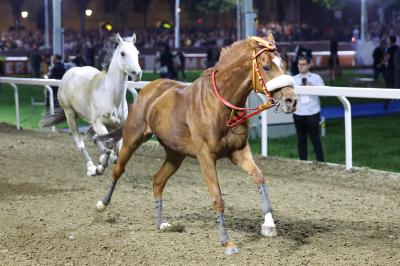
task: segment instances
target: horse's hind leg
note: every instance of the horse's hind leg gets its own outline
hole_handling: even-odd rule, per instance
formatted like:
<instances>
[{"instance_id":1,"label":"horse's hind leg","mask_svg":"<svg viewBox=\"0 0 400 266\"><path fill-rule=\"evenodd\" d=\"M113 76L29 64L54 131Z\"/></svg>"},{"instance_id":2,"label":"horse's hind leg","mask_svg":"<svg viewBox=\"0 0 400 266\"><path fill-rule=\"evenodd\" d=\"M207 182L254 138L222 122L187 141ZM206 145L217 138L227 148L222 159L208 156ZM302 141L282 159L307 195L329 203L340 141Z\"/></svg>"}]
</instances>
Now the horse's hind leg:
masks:
<instances>
[{"instance_id":1,"label":"horse's hind leg","mask_svg":"<svg viewBox=\"0 0 400 266\"><path fill-rule=\"evenodd\" d=\"M114 163L114 165L117 161L119 152L121 150L122 144L122 140L123 139L119 140L115 143L114 148L110 155L109 162L110 163Z\"/></svg>"},{"instance_id":2,"label":"horse's hind leg","mask_svg":"<svg viewBox=\"0 0 400 266\"><path fill-rule=\"evenodd\" d=\"M121 175L125 172L125 168L134 151L143 143L148 140L151 136L151 134L145 136L138 134L138 130L134 136L130 135L123 138L123 143L119 155L116 165L114 166L112 178L113 179L106 194L98 201L94 209L99 212L103 212L106 208L106 206L110 203L115 186L117 182Z\"/></svg>"},{"instance_id":3,"label":"horse's hind leg","mask_svg":"<svg viewBox=\"0 0 400 266\"><path fill-rule=\"evenodd\" d=\"M78 127L76 123L75 117L75 113L72 109L66 108L64 110L65 112L68 124L71 131L76 144L83 158L85 159L87 167L87 174L88 176L92 176L96 175L96 166L94 165L92 160L90 156L85 147L83 139L79 132Z\"/></svg>"},{"instance_id":4,"label":"horse's hind leg","mask_svg":"<svg viewBox=\"0 0 400 266\"><path fill-rule=\"evenodd\" d=\"M162 196L163 190L168 180L179 168L184 160L185 156L174 152L166 148L165 147L166 154L166 158L163 164L156 174L153 177L153 190L155 199L156 213L156 225L157 229L162 229L166 228L171 225L163 221L162 214Z\"/></svg>"},{"instance_id":5,"label":"horse's hind leg","mask_svg":"<svg viewBox=\"0 0 400 266\"><path fill-rule=\"evenodd\" d=\"M109 158L110 156L111 150L105 148L103 144L100 140L97 139L97 135L93 136L93 141L98 148L101 154L99 159L99 163L97 167L97 173L101 175L102 174L104 173L106 166L107 168ZM100 135L104 135L108 134L108 131L104 124L99 120L96 121L96 122L92 124L92 126L95 132Z\"/></svg>"},{"instance_id":6,"label":"horse's hind leg","mask_svg":"<svg viewBox=\"0 0 400 266\"><path fill-rule=\"evenodd\" d=\"M272 215L272 209L270 200L267 191L265 183L265 179L262 172L255 163L252 156L249 145L247 144L244 149L235 151L232 153L232 157L231 159L233 163L237 164L253 178L258 187L262 201L262 210L264 217L265 221L262 226L261 231L262 235L272 237L277 235L276 227Z\"/></svg>"}]
</instances>

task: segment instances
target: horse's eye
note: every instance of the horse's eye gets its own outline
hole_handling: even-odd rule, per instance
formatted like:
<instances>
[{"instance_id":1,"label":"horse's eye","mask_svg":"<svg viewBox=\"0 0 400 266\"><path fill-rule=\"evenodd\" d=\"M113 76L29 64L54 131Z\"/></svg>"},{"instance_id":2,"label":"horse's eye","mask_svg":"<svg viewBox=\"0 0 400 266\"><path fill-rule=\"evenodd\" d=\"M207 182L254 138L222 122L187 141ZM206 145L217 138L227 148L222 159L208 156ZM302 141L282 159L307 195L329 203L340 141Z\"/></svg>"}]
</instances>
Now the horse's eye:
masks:
<instances>
[{"instance_id":1,"label":"horse's eye","mask_svg":"<svg viewBox=\"0 0 400 266\"><path fill-rule=\"evenodd\" d=\"M123 50L121 53L121 56L125 56L125 52Z\"/></svg>"},{"instance_id":2,"label":"horse's eye","mask_svg":"<svg viewBox=\"0 0 400 266\"><path fill-rule=\"evenodd\" d=\"M271 71L272 70L270 66L271 65L266 65L263 67L265 71Z\"/></svg>"}]
</instances>

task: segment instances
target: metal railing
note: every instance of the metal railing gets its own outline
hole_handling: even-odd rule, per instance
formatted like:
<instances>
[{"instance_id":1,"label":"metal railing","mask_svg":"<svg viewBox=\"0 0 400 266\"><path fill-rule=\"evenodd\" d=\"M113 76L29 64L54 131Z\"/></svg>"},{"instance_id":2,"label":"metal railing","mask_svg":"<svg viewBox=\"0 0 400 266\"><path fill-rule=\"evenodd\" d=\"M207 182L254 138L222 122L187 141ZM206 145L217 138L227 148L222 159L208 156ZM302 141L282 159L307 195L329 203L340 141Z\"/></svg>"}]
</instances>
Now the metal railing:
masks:
<instances>
[{"instance_id":1,"label":"metal railing","mask_svg":"<svg viewBox=\"0 0 400 266\"><path fill-rule=\"evenodd\" d=\"M394 99L400 99L400 90L394 89L368 88L342 87L318 86L296 86L295 90L297 94L328 96L338 97L344 108L345 132L345 147L346 169L350 170L352 167L352 137L351 106L346 97L363 98ZM18 131L20 128L19 100L17 84L34 85L44 85L49 92L50 102L50 112L54 112L54 96L50 87L51 86L58 86L61 80L47 79L16 78L0 77L0 83L8 83L13 87L14 91L16 114L16 124ZM262 134L261 141L261 156L267 156L268 154L267 112L261 112L261 130ZM136 82L128 81L127 86L135 100L137 96L137 89L141 89L150 82L143 81ZM266 101L265 96L260 94L256 94L261 103Z\"/></svg>"}]
</instances>

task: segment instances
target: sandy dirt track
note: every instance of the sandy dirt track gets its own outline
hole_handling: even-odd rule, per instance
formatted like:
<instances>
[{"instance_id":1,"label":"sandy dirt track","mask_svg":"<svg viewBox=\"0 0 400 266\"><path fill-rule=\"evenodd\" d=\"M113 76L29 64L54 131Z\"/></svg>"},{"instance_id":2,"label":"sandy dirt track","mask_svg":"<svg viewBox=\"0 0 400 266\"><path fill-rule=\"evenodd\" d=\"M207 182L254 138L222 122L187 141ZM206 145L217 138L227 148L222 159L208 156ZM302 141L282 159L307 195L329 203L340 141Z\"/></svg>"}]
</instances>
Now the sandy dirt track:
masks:
<instances>
[{"instance_id":1,"label":"sandy dirt track","mask_svg":"<svg viewBox=\"0 0 400 266\"><path fill-rule=\"evenodd\" d=\"M239 255L225 257L218 241L218 234L209 196L196 160L187 158L182 167L168 182L164 195L164 214L167 221L185 228L182 232L157 232L155 228L155 216L151 177L162 163L164 155L161 147L154 143L147 143L139 149L131 160L125 174L118 184L111 204L105 213L97 214L93 208L98 199L105 193L111 178L111 166L103 176L87 177L84 164L73 144L72 137L67 134L32 131L21 131L2 125L0 131L0 265L400 265L400 175L364 169L348 172L342 167L274 158L255 158L267 177L278 233L277 238L264 238L259 233L263 218L261 212L261 201L256 187L246 174L226 160L220 161L218 165L220 183L226 207L226 222L231 238L238 244L240 251ZM89 145L93 153L94 145Z\"/></svg>"}]
</instances>

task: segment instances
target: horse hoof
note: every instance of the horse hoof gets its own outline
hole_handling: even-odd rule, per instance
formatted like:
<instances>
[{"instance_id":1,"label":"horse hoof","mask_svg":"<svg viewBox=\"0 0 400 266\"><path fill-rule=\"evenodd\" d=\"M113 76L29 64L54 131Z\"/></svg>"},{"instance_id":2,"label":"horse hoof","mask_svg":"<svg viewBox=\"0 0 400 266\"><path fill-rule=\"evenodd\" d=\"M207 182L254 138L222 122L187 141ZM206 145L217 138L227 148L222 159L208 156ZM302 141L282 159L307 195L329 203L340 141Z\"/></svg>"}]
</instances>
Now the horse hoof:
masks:
<instances>
[{"instance_id":1,"label":"horse hoof","mask_svg":"<svg viewBox=\"0 0 400 266\"><path fill-rule=\"evenodd\" d=\"M87 169L87 176L96 176L97 174L97 168L95 167L93 168Z\"/></svg>"},{"instance_id":2,"label":"horse hoof","mask_svg":"<svg viewBox=\"0 0 400 266\"><path fill-rule=\"evenodd\" d=\"M261 230L261 234L264 236L269 237L273 237L277 236L277 234L276 227L266 226L263 225Z\"/></svg>"},{"instance_id":3,"label":"horse hoof","mask_svg":"<svg viewBox=\"0 0 400 266\"><path fill-rule=\"evenodd\" d=\"M159 228L160 230L164 230L172 226L171 225L171 224L164 222L162 223L161 223Z\"/></svg>"},{"instance_id":4,"label":"horse hoof","mask_svg":"<svg viewBox=\"0 0 400 266\"><path fill-rule=\"evenodd\" d=\"M95 206L95 210L98 212L104 212L107 206L101 201L98 201L96 205Z\"/></svg>"},{"instance_id":5,"label":"horse hoof","mask_svg":"<svg viewBox=\"0 0 400 266\"><path fill-rule=\"evenodd\" d=\"M239 252L239 251L236 245L231 242L228 242L224 244L224 255L229 255L238 254Z\"/></svg>"}]
</instances>

